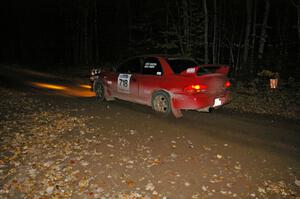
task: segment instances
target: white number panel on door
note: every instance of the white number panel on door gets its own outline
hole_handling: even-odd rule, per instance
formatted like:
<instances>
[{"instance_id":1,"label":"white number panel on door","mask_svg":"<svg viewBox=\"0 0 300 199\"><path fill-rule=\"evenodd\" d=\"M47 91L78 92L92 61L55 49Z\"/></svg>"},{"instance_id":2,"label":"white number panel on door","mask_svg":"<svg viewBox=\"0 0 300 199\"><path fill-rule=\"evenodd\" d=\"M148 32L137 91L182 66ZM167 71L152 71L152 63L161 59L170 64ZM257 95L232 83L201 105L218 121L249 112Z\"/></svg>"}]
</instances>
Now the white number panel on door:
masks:
<instances>
[{"instance_id":1,"label":"white number panel on door","mask_svg":"<svg viewBox=\"0 0 300 199\"><path fill-rule=\"evenodd\" d=\"M130 93L130 82L131 74L119 74L118 79L118 84L117 86L118 92L129 93Z\"/></svg>"}]
</instances>

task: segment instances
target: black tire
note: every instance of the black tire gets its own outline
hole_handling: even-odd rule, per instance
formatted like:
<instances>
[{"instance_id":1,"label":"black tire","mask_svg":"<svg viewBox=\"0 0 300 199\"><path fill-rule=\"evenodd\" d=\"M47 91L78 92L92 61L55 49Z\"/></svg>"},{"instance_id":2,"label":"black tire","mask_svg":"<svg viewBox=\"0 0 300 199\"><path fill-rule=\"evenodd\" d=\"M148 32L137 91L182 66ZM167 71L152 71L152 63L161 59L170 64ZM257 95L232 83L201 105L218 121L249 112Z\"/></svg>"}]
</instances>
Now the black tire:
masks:
<instances>
[{"instance_id":1,"label":"black tire","mask_svg":"<svg viewBox=\"0 0 300 199\"><path fill-rule=\"evenodd\" d=\"M96 99L99 101L105 101L105 92L104 87L102 83L103 82L96 82L94 88L94 90L96 94Z\"/></svg>"},{"instance_id":2,"label":"black tire","mask_svg":"<svg viewBox=\"0 0 300 199\"><path fill-rule=\"evenodd\" d=\"M170 98L169 94L163 91L159 91L155 93L154 93L152 97L152 103L151 101L152 107L152 108L155 112L161 114L159 115L168 116L172 113Z\"/></svg>"}]
</instances>

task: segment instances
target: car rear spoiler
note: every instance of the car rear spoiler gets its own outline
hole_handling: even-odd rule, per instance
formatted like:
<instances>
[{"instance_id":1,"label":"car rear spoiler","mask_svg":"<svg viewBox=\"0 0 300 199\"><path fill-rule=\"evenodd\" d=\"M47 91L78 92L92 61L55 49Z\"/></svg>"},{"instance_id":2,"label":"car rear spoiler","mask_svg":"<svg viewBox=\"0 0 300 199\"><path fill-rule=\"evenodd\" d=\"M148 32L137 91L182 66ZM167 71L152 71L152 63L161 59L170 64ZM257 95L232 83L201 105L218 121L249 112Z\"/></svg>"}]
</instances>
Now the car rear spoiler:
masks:
<instances>
[{"instance_id":1,"label":"car rear spoiler","mask_svg":"<svg viewBox=\"0 0 300 199\"><path fill-rule=\"evenodd\" d=\"M226 65L214 64L206 64L199 66L211 72L212 73L218 73L225 74L227 75L229 71L230 67L231 66Z\"/></svg>"},{"instance_id":2,"label":"car rear spoiler","mask_svg":"<svg viewBox=\"0 0 300 199\"><path fill-rule=\"evenodd\" d=\"M198 76L199 74L198 70L200 70L200 68L203 68L210 73L218 73L227 75L229 71L230 67L227 65L223 65L209 64L206 64L198 66L188 68L179 74L186 76L196 76L198 72ZM208 73L206 72L207 73L202 73L204 74Z\"/></svg>"}]
</instances>

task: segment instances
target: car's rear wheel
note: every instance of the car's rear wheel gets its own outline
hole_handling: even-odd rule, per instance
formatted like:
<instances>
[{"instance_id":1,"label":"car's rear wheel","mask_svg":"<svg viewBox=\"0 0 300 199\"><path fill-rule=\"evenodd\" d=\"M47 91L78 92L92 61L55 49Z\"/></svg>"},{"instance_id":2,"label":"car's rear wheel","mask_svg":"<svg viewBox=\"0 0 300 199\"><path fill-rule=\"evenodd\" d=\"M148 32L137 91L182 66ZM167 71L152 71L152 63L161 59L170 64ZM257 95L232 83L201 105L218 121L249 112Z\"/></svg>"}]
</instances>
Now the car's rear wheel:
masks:
<instances>
[{"instance_id":1,"label":"car's rear wheel","mask_svg":"<svg viewBox=\"0 0 300 199\"><path fill-rule=\"evenodd\" d=\"M172 111L171 106L170 97L166 92L160 91L154 94L152 98L152 107L154 111L163 115L164 116L169 116Z\"/></svg>"},{"instance_id":2,"label":"car's rear wheel","mask_svg":"<svg viewBox=\"0 0 300 199\"><path fill-rule=\"evenodd\" d=\"M94 88L94 92L95 90L97 100L102 101L106 100L105 99L105 93L103 84L100 82L96 82Z\"/></svg>"}]
</instances>

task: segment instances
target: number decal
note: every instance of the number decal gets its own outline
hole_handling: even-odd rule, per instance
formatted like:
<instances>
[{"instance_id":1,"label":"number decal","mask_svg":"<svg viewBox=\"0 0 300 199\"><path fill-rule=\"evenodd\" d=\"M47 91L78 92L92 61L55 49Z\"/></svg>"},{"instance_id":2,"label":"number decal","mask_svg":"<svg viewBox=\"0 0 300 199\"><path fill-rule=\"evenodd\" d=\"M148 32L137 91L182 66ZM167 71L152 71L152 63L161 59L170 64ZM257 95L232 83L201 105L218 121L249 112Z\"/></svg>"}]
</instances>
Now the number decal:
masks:
<instances>
[{"instance_id":1,"label":"number decal","mask_svg":"<svg viewBox=\"0 0 300 199\"><path fill-rule=\"evenodd\" d=\"M121 92L130 93L130 82L131 74L119 74L118 79L118 83L117 88L118 86L118 91Z\"/></svg>"}]
</instances>

